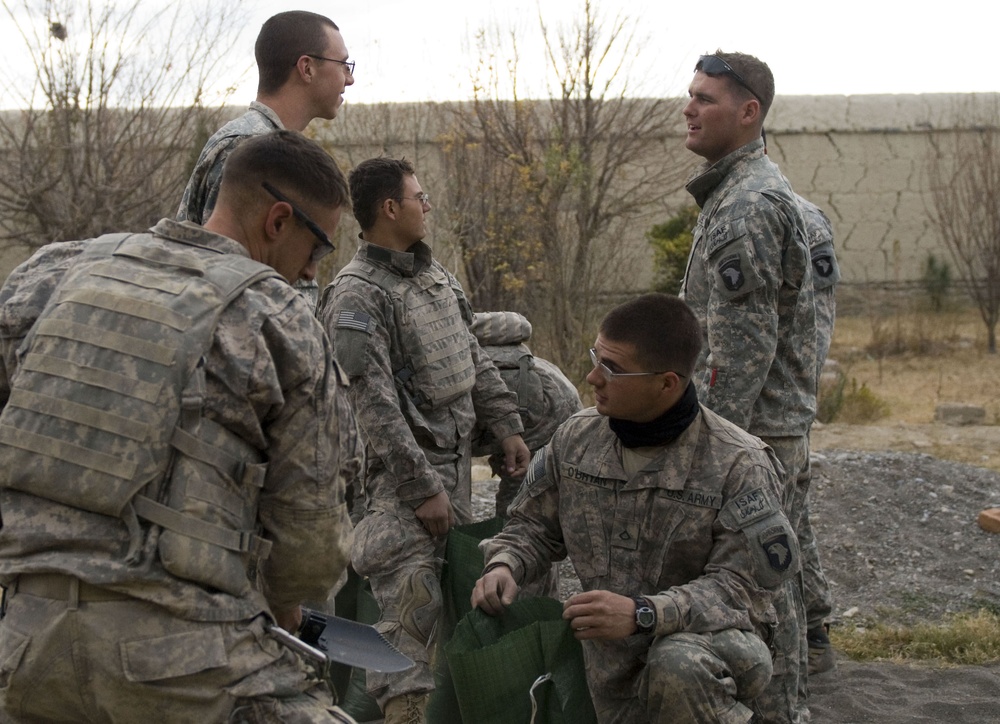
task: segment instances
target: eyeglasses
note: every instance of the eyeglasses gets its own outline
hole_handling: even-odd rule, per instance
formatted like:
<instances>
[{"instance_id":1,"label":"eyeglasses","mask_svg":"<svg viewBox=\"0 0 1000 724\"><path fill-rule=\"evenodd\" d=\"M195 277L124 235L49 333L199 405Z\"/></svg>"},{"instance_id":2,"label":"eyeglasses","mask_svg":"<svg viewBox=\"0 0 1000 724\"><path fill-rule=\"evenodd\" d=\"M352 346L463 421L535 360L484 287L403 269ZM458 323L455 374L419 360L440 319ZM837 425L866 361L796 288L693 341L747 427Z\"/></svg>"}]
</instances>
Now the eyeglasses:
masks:
<instances>
[{"instance_id":1,"label":"eyeglasses","mask_svg":"<svg viewBox=\"0 0 1000 724\"><path fill-rule=\"evenodd\" d=\"M350 61L340 60L312 54L305 54L307 57L337 63L345 66L349 74L353 76L356 63L356 61Z\"/></svg>"},{"instance_id":2,"label":"eyeglasses","mask_svg":"<svg viewBox=\"0 0 1000 724\"><path fill-rule=\"evenodd\" d=\"M426 205L430 203L430 195L426 193L420 193L413 197L392 197L397 200L401 200L405 199L416 200L422 204L422 205Z\"/></svg>"},{"instance_id":3,"label":"eyeglasses","mask_svg":"<svg viewBox=\"0 0 1000 724\"><path fill-rule=\"evenodd\" d=\"M618 378L628 377L651 376L667 373L665 372L616 372L610 369L605 363L600 361L595 348L590 348L589 351L591 361L594 368L598 369L606 382L611 382ZM675 373L680 377L685 376Z\"/></svg>"},{"instance_id":4,"label":"eyeglasses","mask_svg":"<svg viewBox=\"0 0 1000 724\"><path fill-rule=\"evenodd\" d=\"M759 101L763 103L762 99L744 79L724 60L714 55L703 55L699 59L695 67L695 72L701 71L709 75L727 75L748 91Z\"/></svg>"},{"instance_id":5,"label":"eyeglasses","mask_svg":"<svg viewBox=\"0 0 1000 724\"><path fill-rule=\"evenodd\" d=\"M261 183L264 189L279 201L289 204L295 217L320 241L320 245L314 248L310 258L310 262L317 262L335 250L335 246L326 233L288 198L266 181Z\"/></svg>"}]
</instances>

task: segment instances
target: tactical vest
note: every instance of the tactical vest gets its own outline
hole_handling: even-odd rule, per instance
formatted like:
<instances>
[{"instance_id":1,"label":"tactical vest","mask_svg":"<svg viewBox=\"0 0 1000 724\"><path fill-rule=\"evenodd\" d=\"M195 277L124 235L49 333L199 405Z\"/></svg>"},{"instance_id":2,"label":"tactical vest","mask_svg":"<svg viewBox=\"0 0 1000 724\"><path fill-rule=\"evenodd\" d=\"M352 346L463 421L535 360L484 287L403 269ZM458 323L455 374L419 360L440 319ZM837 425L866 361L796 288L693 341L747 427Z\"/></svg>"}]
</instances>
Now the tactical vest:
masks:
<instances>
[{"instance_id":1,"label":"tactical vest","mask_svg":"<svg viewBox=\"0 0 1000 724\"><path fill-rule=\"evenodd\" d=\"M121 519L130 534L126 562L137 564L157 550L163 567L175 576L239 596L249 591L251 571L268 552L270 544L254 535L257 503L266 468L260 452L201 414L205 388L205 361L221 312L250 285L277 272L245 257L157 237L116 234L94 239L67 272L21 346L9 401L0 416L0 454L5 463L3 486L69 506Z\"/></svg>"},{"instance_id":2,"label":"tactical vest","mask_svg":"<svg viewBox=\"0 0 1000 724\"><path fill-rule=\"evenodd\" d=\"M433 267L410 279L405 280L365 261L354 259L341 270L338 276L354 276L374 284L386 292L392 301L396 329L401 342L403 362L401 367L393 370L397 388L408 395L418 409L434 409L446 406L472 389L476 381L476 371L469 344L467 324L471 322L471 310L464 310L459 301L460 289L453 288L449 278L440 268Z\"/></svg>"},{"instance_id":3,"label":"tactical vest","mask_svg":"<svg viewBox=\"0 0 1000 724\"><path fill-rule=\"evenodd\" d=\"M582 407L576 389L555 366L541 359L536 359L526 343L532 332L531 324L524 316L514 312L488 312L476 314L471 329L497 369L509 390L517 394L519 411L524 429L522 436L530 450L535 450L545 445L562 422ZM477 429L473 435L473 456L484 456L496 453L499 447L497 442L487 430Z\"/></svg>"}]
</instances>

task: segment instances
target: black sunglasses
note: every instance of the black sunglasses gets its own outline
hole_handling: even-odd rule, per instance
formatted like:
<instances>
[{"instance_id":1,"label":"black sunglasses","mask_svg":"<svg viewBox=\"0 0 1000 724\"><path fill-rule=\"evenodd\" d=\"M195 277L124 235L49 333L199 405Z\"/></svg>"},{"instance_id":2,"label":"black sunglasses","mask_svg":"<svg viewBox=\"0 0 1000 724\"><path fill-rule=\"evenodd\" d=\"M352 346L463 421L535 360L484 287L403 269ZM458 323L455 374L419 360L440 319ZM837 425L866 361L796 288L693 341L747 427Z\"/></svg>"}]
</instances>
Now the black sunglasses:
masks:
<instances>
[{"instance_id":1,"label":"black sunglasses","mask_svg":"<svg viewBox=\"0 0 1000 724\"><path fill-rule=\"evenodd\" d=\"M335 246L326 233L288 198L265 180L262 184L264 189L279 201L289 204L295 217L320 241L321 245L314 249L311 256L311 261L316 262L335 250Z\"/></svg>"},{"instance_id":2,"label":"black sunglasses","mask_svg":"<svg viewBox=\"0 0 1000 724\"><path fill-rule=\"evenodd\" d=\"M695 67L695 72L701 71L712 76L723 75L727 75L752 94L759 102L763 103L760 97L754 89L724 60L714 55L702 55L699 59Z\"/></svg>"}]
</instances>

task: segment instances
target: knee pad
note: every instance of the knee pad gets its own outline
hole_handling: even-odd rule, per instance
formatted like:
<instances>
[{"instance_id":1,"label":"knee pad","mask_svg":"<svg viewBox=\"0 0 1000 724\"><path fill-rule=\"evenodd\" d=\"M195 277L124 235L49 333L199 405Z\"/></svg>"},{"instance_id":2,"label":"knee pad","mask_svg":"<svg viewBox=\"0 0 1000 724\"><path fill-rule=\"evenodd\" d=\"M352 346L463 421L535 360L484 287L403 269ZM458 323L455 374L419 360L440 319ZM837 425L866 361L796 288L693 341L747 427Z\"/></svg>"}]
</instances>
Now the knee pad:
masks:
<instances>
[{"instance_id":1,"label":"knee pad","mask_svg":"<svg viewBox=\"0 0 1000 724\"><path fill-rule=\"evenodd\" d=\"M403 588L403 598L400 609L400 624L411 637L426 646L432 641L442 609L442 596L440 584L434 572L426 568L419 568L410 575Z\"/></svg>"}]
</instances>

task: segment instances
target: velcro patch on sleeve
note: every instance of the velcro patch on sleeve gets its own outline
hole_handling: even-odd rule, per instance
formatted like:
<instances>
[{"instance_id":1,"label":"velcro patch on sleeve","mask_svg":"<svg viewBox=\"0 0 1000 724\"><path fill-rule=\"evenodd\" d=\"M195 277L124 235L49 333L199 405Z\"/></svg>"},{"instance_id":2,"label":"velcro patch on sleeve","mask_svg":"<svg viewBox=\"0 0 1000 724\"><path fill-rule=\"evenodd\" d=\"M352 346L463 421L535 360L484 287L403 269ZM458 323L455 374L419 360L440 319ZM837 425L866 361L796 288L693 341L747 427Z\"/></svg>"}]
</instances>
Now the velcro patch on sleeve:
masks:
<instances>
[{"instance_id":1,"label":"velcro patch on sleeve","mask_svg":"<svg viewBox=\"0 0 1000 724\"><path fill-rule=\"evenodd\" d=\"M707 254L710 258L720 249L724 247L731 242L747 234L745 218L741 217L739 218L725 221L708 230L707 235Z\"/></svg>"},{"instance_id":2,"label":"velcro patch on sleeve","mask_svg":"<svg viewBox=\"0 0 1000 724\"><path fill-rule=\"evenodd\" d=\"M360 331L370 334L374 331L375 323L371 315L363 312L352 310L342 310L337 313L335 324L335 328L340 329L346 329Z\"/></svg>"},{"instance_id":3,"label":"velcro patch on sleeve","mask_svg":"<svg viewBox=\"0 0 1000 724\"><path fill-rule=\"evenodd\" d=\"M772 526L761 533L758 539L770 566L773 571L780 574L786 572L792 564L794 558L789 529L783 526Z\"/></svg>"},{"instance_id":4,"label":"velcro patch on sleeve","mask_svg":"<svg viewBox=\"0 0 1000 724\"><path fill-rule=\"evenodd\" d=\"M726 511L737 528L744 528L754 522L770 515L774 512L772 501L761 487L736 496L727 504Z\"/></svg>"}]
</instances>

